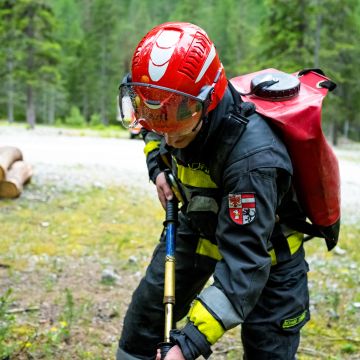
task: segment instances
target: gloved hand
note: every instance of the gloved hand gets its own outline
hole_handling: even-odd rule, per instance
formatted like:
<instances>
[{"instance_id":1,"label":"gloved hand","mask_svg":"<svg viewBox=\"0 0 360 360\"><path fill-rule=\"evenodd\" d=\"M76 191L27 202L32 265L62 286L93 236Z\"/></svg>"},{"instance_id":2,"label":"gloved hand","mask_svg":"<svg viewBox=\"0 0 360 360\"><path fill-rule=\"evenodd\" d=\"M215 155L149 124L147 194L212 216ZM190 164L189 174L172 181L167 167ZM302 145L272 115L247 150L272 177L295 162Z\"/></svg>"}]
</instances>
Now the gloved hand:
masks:
<instances>
[{"instance_id":1,"label":"gloved hand","mask_svg":"<svg viewBox=\"0 0 360 360\"><path fill-rule=\"evenodd\" d=\"M157 175L155 182L156 187L158 195L158 197L164 209L166 209L166 202L167 200L171 200L173 197L173 193L166 179L165 174L166 173L162 172Z\"/></svg>"}]
</instances>

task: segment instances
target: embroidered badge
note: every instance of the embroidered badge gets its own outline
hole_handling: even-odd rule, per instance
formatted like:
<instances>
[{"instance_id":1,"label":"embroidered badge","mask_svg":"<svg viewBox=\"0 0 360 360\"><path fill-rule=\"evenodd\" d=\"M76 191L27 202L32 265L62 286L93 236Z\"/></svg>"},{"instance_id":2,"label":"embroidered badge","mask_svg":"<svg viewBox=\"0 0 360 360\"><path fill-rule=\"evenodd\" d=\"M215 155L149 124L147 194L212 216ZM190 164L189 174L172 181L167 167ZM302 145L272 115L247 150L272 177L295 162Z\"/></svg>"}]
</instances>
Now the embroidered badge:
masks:
<instances>
[{"instance_id":1,"label":"embroidered badge","mask_svg":"<svg viewBox=\"0 0 360 360\"><path fill-rule=\"evenodd\" d=\"M231 219L236 223L242 225L250 223L255 219L256 212L256 208L255 193L242 193L240 194L229 194L228 198L229 200L229 210Z\"/></svg>"}]
</instances>

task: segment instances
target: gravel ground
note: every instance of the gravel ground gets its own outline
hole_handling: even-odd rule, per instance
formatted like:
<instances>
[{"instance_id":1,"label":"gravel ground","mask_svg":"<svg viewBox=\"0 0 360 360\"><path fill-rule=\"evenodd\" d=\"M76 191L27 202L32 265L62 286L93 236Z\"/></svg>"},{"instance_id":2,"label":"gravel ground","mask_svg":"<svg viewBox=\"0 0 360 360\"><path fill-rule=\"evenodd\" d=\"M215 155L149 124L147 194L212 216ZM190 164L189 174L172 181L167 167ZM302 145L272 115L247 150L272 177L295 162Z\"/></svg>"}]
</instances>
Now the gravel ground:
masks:
<instances>
[{"instance_id":1,"label":"gravel ground","mask_svg":"<svg viewBox=\"0 0 360 360\"><path fill-rule=\"evenodd\" d=\"M33 130L28 130L21 128L0 127L0 146L5 145L18 146L21 150L25 160L33 166L34 174L32 181L41 185L48 182L55 183L61 188L84 187L89 185L104 186L113 184L122 185L145 189L151 193L155 191L147 176L145 158L143 151L143 141L137 140L110 138L104 138L92 136L78 136L78 132L48 128L41 128Z\"/></svg>"},{"instance_id":2,"label":"gravel ground","mask_svg":"<svg viewBox=\"0 0 360 360\"><path fill-rule=\"evenodd\" d=\"M89 185L102 186L113 184L125 185L138 189L142 189L156 198L155 189L148 179L143 151L143 142L139 140L104 138L89 136L80 136L72 131L38 127L34 130L27 130L21 127L14 127L0 126L0 146L5 145L17 146L22 150L24 157L34 168L34 175L32 181L41 185L48 182L55 183L60 187L68 188L75 186L80 187ZM343 222L354 223L360 221L360 145L344 145L334 149L339 159L341 176L342 214Z\"/></svg>"}]
</instances>

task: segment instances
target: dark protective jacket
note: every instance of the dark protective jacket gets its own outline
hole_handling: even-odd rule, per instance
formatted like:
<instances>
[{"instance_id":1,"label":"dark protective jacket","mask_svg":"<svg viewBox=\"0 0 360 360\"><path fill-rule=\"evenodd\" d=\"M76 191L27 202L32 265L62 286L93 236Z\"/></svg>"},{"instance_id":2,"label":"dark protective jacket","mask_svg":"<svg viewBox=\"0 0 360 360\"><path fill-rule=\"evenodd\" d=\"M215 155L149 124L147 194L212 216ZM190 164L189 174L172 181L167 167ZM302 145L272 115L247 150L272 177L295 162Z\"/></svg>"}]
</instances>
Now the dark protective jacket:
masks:
<instances>
[{"instance_id":1,"label":"dark protective jacket","mask_svg":"<svg viewBox=\"0 0 360 360\"><path fill-rule=\"evenodd\" d=\"M172 171L181 184L188 202L182 207L183 217L200 237L197 251L201 255L212 257L217 260L214 275L214 283L200 293L189 314L190 324L202 333L210 344L215 343L224 332L243 322L255 305L267 281L272 265L290 259L302 246L302 235L292 230L285 225L287 217L304 217L298 205L291 185L292 167L286 148L265 120L255 112L248 117L249 121L245 128L233 115L235 110L234 94L228 88L217 108L210 113L201 130L193 142L186 149L174 149L167 146L162 138L152 132L144 132L145 148L150 178L154 181L161 170L159 155L170 155Z\"/></svg>"}]
</instances>

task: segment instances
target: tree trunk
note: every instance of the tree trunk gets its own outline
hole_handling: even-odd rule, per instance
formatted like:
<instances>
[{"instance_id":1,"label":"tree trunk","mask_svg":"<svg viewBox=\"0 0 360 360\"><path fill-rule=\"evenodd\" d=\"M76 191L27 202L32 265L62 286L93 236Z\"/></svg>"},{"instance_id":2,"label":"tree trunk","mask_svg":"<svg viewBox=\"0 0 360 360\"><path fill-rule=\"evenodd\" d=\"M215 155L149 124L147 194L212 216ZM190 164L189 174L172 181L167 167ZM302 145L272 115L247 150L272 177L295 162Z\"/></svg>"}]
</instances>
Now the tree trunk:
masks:
<instances>
[{"instance_id":1,"label":"tree trunk","mask_svg":"<svg viewBox=\"0 0 360 360\"><path fill-rule=\"evenodd\" d=\"M44 85L43 92L43 100L41 106L41 116L43 123L48 123L47 113L48 105L48 94Z\"/></svg>"},{"instance_id":2,"label":"tree trunk","mask_svg":"<svg viewBox=\"0 0 360 360\"><path fill-rule=\"evenodd\" d=\"M31 129L33 129L35 128L36 118L35 110L34 97L34 92L33 88L29 83L27 86L27 100L26 115L26 119L28 124Z\"/></svg>"},{"instance_id":3,"label":"tree trunk","mask_svg":"<svg viewBox=\"0 0 360 360\"><path fill-rule=\"evenodd\" d=\"M51 86L49 93L49 97L48 114L48 120L49 124L53 125L55 122L55 89L52 87Z\"/></svg>"},{"instance_id":4,"label":"tree trunk","mask_svg":"<svg viewBox=\"0 0 360 360\"><path fill-rule=\"evenodd\" d=\"M34 22L34 17L35 7L31 5L27 10L27 15L29 19L28 24L25 30L26 34L28 38L27 50L26 67L27 72L31 79L27 79L26 92L26 120L30 128L34 129L36 121L35 107L34 100L34 91L33 86L31 82L35 68L34 50L33 41L35 37Z\"/></svg>"},{"instance_id":5,"label":"tree trunk","mask_svg":"<svg viewBox=\"0 0 360 360\"><path fill-rule=\"evenodd\" d=\"M14 122L14 90L13 69L13 61L10 55L7 62L8 74L8 79L7 96L8 100L7 104L8 120L9 124Z\"/></svg>"},{"instance_id":6,"label":"tree trunk","mask_svg":"<svg viewBox=\"0 0 360 360\"><path fill-rule=\"evenodd\" d=\"M331 142L333 146L337 146L338 144L338 127L336 122L334 121L332 121L330 128L330 136Z\"/></svg>"},{"instance_id":7,"label":"tree trunk","mask_svg":"<svg viewBox=\"0 0 360 360\"><path fill-rule=\"evenodd\" d=\"M103 39L102 44L101 64L101 68L100 73L101 73L102 85L101 83L102 88L100 100L100 109L101 115L100 113L102 123L107 126L108 124L107 114L106 103L106 93L107 93L106 89L108 85L107 86L106 67L106 56L107 54L106 49L107 45L106 47L107 42L106 39Z\"/></svg>"},{"instance_id":8,"label":"tree trunk","mask_svg":"<svg viewBox=\"0 0 360 360\"><path fill-rule=\"evenodd\" d=\"M89 108L88 95L84 89L83 102L83 117L84 117L86 122L89 123Z\"/></svg>"},{"instance_id":9,"label":"tree trunk","mask_svg":"<svg viewBox=\"0 0 360 360\"><path fill-rule=\"evenodd\" d=\"M322 23L322 15L320 14L317 15L316 24L315 39L314 58L314 68L319 68L320 64L319 63L319 55L321 43L320 44L321 40L320 38Z\"/></svg>"}]
</instances>

